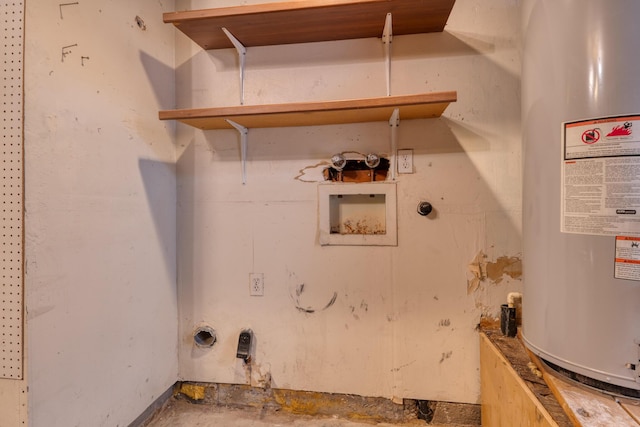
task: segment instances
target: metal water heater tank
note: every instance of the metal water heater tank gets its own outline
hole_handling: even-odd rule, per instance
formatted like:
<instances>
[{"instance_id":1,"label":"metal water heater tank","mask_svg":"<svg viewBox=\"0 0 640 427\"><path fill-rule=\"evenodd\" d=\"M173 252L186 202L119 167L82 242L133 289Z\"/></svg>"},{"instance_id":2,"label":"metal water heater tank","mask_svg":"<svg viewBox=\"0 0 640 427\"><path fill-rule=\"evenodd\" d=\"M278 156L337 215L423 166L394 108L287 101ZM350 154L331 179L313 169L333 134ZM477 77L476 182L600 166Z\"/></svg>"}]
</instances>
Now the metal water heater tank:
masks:
<instances>
[{"instance_id":1,"label":"metal water heater tank","mask_svg":"<svg viewBox=\"0 0 640 427\"><path fill-rule=\"evenodd\" d=\"M524 190L523 221L524 256L523 335L526 345L544 360L577 379L610 391L640 398L640 215L640 55L638 51L640 36L640 0L523 0L523 33L522 106L524 157Z\"/></svg>"}]
</instances>

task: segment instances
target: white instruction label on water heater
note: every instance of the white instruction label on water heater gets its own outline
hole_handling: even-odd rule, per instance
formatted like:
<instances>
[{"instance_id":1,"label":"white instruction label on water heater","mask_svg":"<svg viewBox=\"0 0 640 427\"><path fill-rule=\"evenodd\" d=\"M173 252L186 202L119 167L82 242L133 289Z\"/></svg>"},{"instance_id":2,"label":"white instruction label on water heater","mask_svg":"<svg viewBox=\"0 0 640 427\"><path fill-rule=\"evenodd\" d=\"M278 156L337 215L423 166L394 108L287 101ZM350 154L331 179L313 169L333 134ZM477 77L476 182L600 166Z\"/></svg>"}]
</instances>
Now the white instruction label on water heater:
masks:
<instances>
[{"instance_id":1,"label":"white instruction label on water heater","mask_svg":"<svg viewBox=\"0 0 640 427\"><path fill-rule=\"evenodd\" d=\"M640 237L620 236L616 236L616 248L615 261L614 278L640 281Z\"/></svg>"},{"instance_id":2,"label":"white instruction label on water heater","mask_svg":"<svg viewBox=\"0 0 640 427\"><path fill-rule=\"evenodd\" d=\"M562 165L561 232L596 235L640 235L640 115L603 118L563 123Z\"/></svg>"}]
</instances>

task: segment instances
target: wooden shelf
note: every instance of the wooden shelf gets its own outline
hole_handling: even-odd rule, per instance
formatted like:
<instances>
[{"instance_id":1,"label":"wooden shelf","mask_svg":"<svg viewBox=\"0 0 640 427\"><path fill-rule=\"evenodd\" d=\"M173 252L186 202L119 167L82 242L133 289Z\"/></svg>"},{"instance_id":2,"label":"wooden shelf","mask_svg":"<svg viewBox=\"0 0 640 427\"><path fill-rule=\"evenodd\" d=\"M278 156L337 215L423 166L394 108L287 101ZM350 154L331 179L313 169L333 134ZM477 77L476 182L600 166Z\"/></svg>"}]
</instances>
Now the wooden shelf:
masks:
<instances>
[{"instance_id":1,"label":"wooden shelf","mask_svg":"<svg viewBox=\"0 0 640 427\"><path fill-rule=\"evenodd\" d=\"M170 110L160 111L159 116L160 120L176 120L203 130L234 128L225 120L228 119L249 128L308 126L365 122L388 121L395 108L399 109L400 120L439 117L449 104L457 100L457 93L453 91L435 93L332 101L261 105L247 105L212 108Z\"/></svg>"},{"instance_id":2,"label":"wooden shelf","mask_svg":"<svg viewBox=\"0 0 640 427\"><path fill-rule=\"evenodd\" d=\"M265 4L165 13L163 22L172 24L205 49L234 48L233 44L221 28L226 29L245 47L339 40L382 36L387 14L392 13L392 35L399 35L442 31L452 10L455 0L300 0ZM161 120L176 120L204 130L232 128L227 119L248 128L307 126L363 122L388 121L396 108L400 111L400 120L439 117L449 104L456 101L457 95L454 91L438 93L318 102L306 102L282 104L240 106L160 111L159 116Z\"/></svg>"},{"instance_id":3,"label":"wooden shelf","mask_svg":"<svg viewBox=\"0 0 640 427\"><path fill-rule=\"evenodd\" d=\"M445 24L456 0L305 0L265 4L165 13L163 17L165 23L171 23L193 40L204 49L230 48L234 47L220 28L225 27L246 47L376 37L381 37L387 12L393 15L393 35L400 35L443 31Z\"/></svg>"}]
</instances>

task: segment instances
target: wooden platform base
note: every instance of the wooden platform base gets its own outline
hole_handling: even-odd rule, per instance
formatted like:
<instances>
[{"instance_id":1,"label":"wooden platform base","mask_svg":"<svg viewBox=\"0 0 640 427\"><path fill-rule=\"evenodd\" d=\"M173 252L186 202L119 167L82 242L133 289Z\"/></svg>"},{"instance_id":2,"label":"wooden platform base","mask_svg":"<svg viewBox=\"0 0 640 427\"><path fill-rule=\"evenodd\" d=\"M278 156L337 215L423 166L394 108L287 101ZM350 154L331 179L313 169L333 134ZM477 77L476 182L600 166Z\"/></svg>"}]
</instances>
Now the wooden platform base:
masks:
<instances>
[{"instance_id":1,"label":"wooden platform base","mask_svg":"<svg viewBox=\"0 0 640 427\"><path fill-rule=\"evenodd\" d=\"M640 427L640 401L615 397L574 383L550 370L541 361L528 351L518 338L504 337L496 327L483 327L480 337L482 420L482 426L505 426L562 427L576 426L581 427L612 426L621 427Z\"/></svg>"}]
</instances>

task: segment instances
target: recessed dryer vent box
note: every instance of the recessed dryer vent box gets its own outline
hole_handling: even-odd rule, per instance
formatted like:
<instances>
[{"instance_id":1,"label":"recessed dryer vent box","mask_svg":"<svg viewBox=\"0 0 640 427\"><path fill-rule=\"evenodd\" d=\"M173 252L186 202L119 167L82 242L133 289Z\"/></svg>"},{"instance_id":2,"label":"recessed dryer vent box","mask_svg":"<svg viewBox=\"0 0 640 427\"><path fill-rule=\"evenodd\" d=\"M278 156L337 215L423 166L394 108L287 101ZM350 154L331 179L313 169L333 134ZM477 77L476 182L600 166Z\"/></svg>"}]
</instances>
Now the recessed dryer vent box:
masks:
<instances>
[{"instance_id":1,"label":"recessed dryer vent box","mask_svg":"<svg viewBox=\"0 0 640 427\"><path fill-rule=\"evenodd\" d=\"M376 182L372 183L323 183L318 186L319 227L320 233L319 239L321 245L356 245L393 246L397 245L396 184L387 182Z\"/></svg>"}]
</instances>

